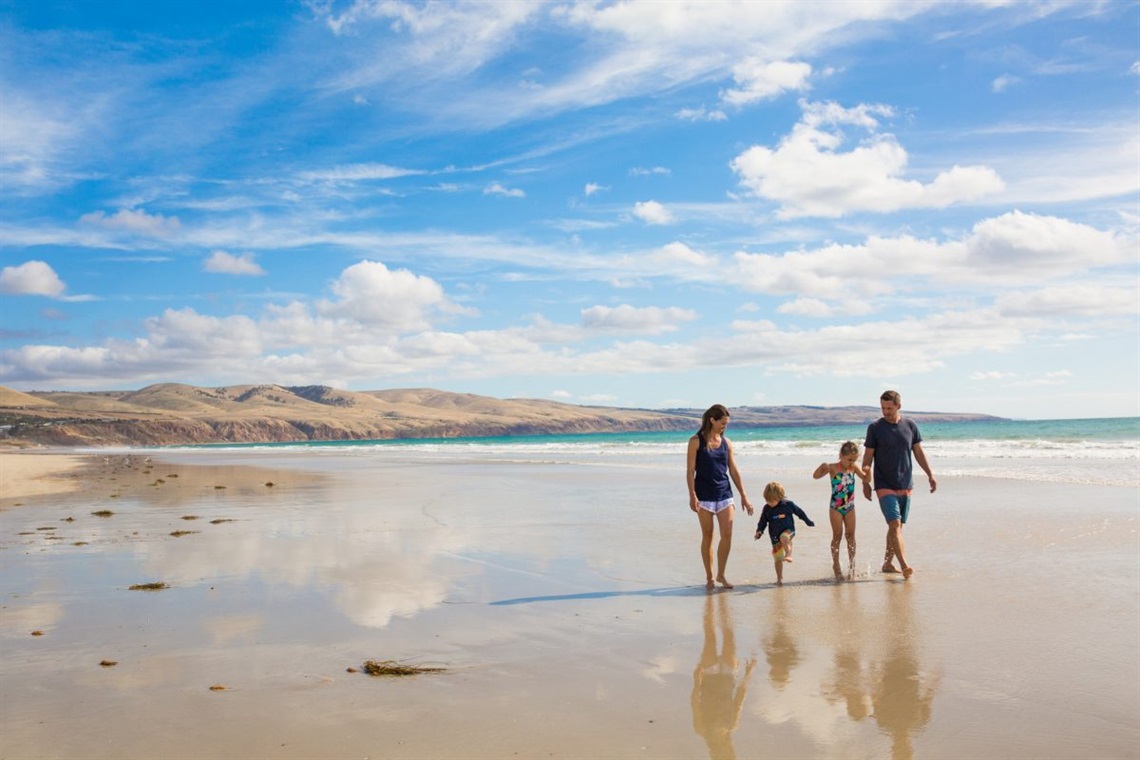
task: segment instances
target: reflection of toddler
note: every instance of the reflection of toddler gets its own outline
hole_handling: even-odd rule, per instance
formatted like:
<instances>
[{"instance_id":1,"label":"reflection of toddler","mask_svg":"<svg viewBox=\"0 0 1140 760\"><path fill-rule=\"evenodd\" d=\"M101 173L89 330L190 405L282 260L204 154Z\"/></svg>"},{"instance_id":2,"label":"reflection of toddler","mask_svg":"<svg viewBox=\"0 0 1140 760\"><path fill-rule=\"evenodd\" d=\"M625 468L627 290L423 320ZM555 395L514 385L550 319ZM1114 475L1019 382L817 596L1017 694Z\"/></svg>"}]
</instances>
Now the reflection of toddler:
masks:
<instances>
[{"instance_id":1,"label":"reflection of toddler","mask_svg":"<svg viewBox=\"0 0 1140 760\"><path fill-rule=\"evenodd\" d=\"M814 522L793 502L785 498L785 490L779 482L771 482L764 489L765 506L762 511L754 538L759 539L767 526L772 545L772 552L777 578L777 584L782 586L783 563L792 561L792 540L795 534L794 517L798 517L808 525L814 527Z\"/></svg>"}]
</instances>

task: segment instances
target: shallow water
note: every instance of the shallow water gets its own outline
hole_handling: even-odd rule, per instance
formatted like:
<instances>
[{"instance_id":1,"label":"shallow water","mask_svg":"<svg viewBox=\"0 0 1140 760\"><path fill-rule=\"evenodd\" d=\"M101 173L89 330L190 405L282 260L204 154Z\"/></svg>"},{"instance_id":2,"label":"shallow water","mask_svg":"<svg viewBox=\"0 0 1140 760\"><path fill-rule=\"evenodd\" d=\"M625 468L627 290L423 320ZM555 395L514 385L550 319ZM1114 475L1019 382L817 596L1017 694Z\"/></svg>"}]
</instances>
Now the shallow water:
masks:
<instances>
[{"instance_id":1,"label":"shallow water","mask_svg":"<svg viewBox=\"0 0 1140 760\"><path fill-rule=\"evenodd\" d=\"M0 756L7 758L137 758L182 754L198 757L757 757L1135 757L1140 751L1140 533L1140 489L942 475L956 463L938 461L939 493L918 495L906 535L918 576L909 582L875 572L885 529L871 504L859 502L858 581L831 583L825 482L810 480L811 458L740 456L746 483L754 493L769 479L779 479L820 527L799 529L784 588L776 588L765 541L751 542L752 520L740 515L730 569L736 591L704 594L694 519L684 502L683 463L657 454L618 461L483 457L450 452L388 451L381 457L272 452L201 451L155 454L163 464L132 488L105 478L92 493L44 500L0 512L0 642ZM368 659L394 659L447 667L443 674L389 681L345 672ZM161 580L172 586L161 592L127 591L129 584ZM110 519L89 514L110 504Z\"/></svg>"}]
</instances>

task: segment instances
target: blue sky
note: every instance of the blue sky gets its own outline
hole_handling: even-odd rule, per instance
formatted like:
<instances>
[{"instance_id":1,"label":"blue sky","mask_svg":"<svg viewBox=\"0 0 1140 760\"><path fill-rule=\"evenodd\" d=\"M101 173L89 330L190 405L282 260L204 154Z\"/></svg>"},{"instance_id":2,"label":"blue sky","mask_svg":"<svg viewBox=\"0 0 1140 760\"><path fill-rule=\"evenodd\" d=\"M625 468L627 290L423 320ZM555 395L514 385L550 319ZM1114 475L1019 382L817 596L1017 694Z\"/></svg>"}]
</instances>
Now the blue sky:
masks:
<instances>
[{"instance_id":1,"label":"blue sky","mask_svg":"<svg viewBox=\"0 0 1140 760\"><path fill-rule=\"evenodd\" d=\"M1140 5L1135 2L997 1L685 2L66 2L0 0L0 382L20 390L134 389L156 382L322 384L355 390L413 387L615 406L812 405L875 404L883 388L900 389L905 408L1051 418L1140 415Z\"/></svg>"}]
</instances>

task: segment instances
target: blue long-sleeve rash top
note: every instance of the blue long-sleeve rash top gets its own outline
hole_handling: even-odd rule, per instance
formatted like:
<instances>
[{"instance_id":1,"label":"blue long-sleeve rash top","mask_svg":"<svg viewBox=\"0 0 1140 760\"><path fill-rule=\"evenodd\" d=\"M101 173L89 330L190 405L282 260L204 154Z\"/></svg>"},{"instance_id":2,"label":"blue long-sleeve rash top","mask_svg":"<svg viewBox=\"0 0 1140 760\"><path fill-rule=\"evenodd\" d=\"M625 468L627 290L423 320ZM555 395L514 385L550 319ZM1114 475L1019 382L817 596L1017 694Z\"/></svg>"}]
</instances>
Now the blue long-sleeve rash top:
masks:
<instances>
[{"instance_id":1,"label":"blue long-sleeve rash top","mask_svg":"<svg viewBox=\"0 0 1140 760\"><path fill-rule=\"evenodd\" d=\"M790 530L794 532L794 517L798 517L809 526L814 527L814 523L798 505L788 499L783 499L773 506L765 505L761 513L757 527L757 537L767 528L771 539L775 542L784 531Z\"/></svg>"}]
</instances>

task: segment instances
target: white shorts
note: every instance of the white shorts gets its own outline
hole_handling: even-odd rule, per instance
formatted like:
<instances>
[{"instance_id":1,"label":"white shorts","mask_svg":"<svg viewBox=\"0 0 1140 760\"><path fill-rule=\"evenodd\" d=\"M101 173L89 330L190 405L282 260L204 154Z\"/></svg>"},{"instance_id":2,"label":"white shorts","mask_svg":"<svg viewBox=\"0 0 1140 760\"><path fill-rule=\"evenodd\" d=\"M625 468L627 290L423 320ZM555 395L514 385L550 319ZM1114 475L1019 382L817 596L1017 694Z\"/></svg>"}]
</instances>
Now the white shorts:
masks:
<instances>
[{"instance_id":1,"label":"white shorts","mask_svg":"<svg viewBox=\"0 0 1140 760\"><path fill-rule=\"evenodd\" d=\"M705 511L715 514L734 506L734 498L729 498L718 501L698 501L699 508Z\"/></svg>"}]
</instances>

